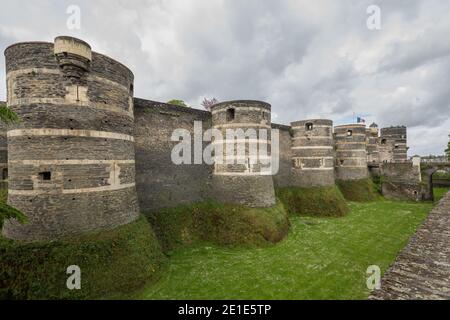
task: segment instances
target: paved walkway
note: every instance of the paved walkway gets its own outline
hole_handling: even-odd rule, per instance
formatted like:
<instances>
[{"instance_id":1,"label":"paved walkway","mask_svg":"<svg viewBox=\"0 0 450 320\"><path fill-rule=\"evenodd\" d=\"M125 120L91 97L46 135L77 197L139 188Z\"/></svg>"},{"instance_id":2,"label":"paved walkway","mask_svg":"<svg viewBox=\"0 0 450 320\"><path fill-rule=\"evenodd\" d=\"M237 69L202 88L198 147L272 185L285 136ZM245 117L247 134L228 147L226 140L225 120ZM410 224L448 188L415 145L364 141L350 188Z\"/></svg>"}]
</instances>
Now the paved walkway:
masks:
<instances>
[{"instance_id":1,"label":"paved walkway","mask_svg":"<svg viewBox=\"0 0 450 320\"><path fill-rule=\"evenodd\" d=\"M426 220L411 239L408 244L399 255L395 262L385 274L381 281L381 289L374 292L370 299L450 299L450 192L448 192L440 202L431 212Z\"/></svg>"}]
</instances>

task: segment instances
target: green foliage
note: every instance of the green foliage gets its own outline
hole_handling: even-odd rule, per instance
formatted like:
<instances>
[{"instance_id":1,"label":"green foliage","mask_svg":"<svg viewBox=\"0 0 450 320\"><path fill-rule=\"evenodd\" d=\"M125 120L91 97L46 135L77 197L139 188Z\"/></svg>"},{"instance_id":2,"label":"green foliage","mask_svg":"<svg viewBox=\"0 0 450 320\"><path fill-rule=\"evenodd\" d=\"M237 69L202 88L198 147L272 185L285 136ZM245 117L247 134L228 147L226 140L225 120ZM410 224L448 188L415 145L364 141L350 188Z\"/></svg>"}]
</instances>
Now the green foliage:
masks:
<instances>
[{"instance_id":1,"label":"green foliage","mask_svg":"<svg viewBox=\"0 0 450 320\"><path fill-rule=\"evenodd\" d=\"M294 215L332 216L340 217L345 215L349 210L346 202L343 196L337 187L324 187L302 188L289 187L285 188L278 188L276 191L277 196L286 208L289 214Z\"/></svg>"},{"instance_id":2,"label":"green foliage","mask_svg":"<svg viewBox=\"0 0 450 320\"><path fill-rule=\"evenodd\" d=\"M366 270L369 265L378 265L384 273L430 210L433 204L379 200L368 203L349 203L350 212L343 218L292 216L289 235L281 242L276 245L259 248L242 249L199 243L191 247L178 249L171 253L170 267L159 282L147 287L141 297L148 299L366 299L369 294L366 284L367 277Z\"/></svg>"},{"instance_id":3,"label":"green foliage","mask_svg":"<svg viewBox=\"0 0 450 320\"><path fill-rule=\"evenodd\" d=\"M381 195L382 194L382 190L381 186L383 181L383 177L381 176L373 176L372 178L373 186L376 192Z\"/></svg>"},{"instance_id":4,"label":"green foliage","mask_svg":"<svg viewBox=\"0 0 450 320\"><path fill-rule=\"evenodd\" d=\"M433 188L434 202L439 202L447 192L450 192L450 188L448 187L436 187L438 188Z\"/></svg>"},{"instance_id":5,"label":"green foliage","mask_svg":"<svg viewBox=\"0 0 450 320\"><path fill-rule=\"evenodd\" d=\"M182 100L173 99L173 100L168 101L167 104L168 104L184 107L190 107Z\"/></svg>"},{"instance_id":6,"label":"green foliage","mask_svg":"<svg viewBox=\"0 0 450 320\"><path fill-rule=\"evenodd\" d=\"M449 140L447 147L447 150L446 148L445 152L448 158L450 158L450 142ZM449 136L450 138L450 135Z\"/></svg>"},{"instance_id":7,"label":"green foliage","mask_svg":"<svg viewBox=\"0 0 450 320\"><path fill-rule=\"evenodd\" d=\"M0 122L2 122L6 124L13 124L19 122L19 118L18 115L11 110L5 105L0 105Z\"/></svg>"},{"instance_id":8,"label":"green foliage","mask_svg":"<svg viewBox=\"0 0 450 320\"><path fill-rule=\"evenodd\" d=\"M200 203L165 209L155 212L146 214L161 243L163 250L167 252L177 247L191 245L201 241L206 241L221 245L234 246L238 245L259 246L280 241L284 238L289 229L289 221L286 213L281 203L271 208L248 208L240 206L221 204L214 201L208 201Z\"/></svg>"},{"instance_id":9,"label":"green foliage","mask_svg":"<svg viewBox=\"0 0 450 320\"><path fill-rule=\"evenodd\" d=\"M21 223L26 223L27 219L25 215L20 211L6 204L7 198L7 189L0 189L0 230L2 229L4 222L5 221L9 219L13 218L17 220Z\"/></svg>"},{"instance_id":10,"label":"green foliage","mask_svg":"<svg viewBox=\"0 0 450 320\"><path fill-rule=\"evenodd\" d=\"M450 180L450 173L443 171L438 171L433 174L433 180L434 178L441 179L446 179Z\"/></svg>"},{"instance_id":11,"label":"green foliage","mask_svg":"<svg viewBox=\"0 0 450 320\"><path fill-rule=\"evenodd\" d=\"M374 184L370 178L365 179L353 180L342 181L342 180L336 182L340 190L344 196L346 200L352 201L363 202L376 200L379 195L375 192L376 188Z\"/></svg>"},{"instance_id":12,"label":"green foliage","mask_svg":"<svg viewBox=\"0 0 450 320\"><path fill-rule=\"evenodd\" d=\"M59 241L23 243L0 238L0 299L75 299L98 298L117 298L141 288L150 281L155 280L164 264L165 259L161 252L158 242L145 218L141 217L135 222L121 226L113 230L99 232ZM67 277L66 270L69 265L78 265L81 269L81 290L69 290L66 286Z\"/></svg>"}]
</instances>

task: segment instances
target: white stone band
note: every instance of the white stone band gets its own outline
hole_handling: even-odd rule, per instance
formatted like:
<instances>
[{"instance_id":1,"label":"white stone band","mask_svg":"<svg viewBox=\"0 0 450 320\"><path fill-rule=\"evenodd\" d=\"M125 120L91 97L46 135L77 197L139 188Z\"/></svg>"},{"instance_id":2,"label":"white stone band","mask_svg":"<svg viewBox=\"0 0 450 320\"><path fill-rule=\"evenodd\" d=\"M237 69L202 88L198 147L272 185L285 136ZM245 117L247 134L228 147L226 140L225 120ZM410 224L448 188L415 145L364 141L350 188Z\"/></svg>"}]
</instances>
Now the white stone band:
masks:
<instances>
[{"instance_id":1,"label":"white stone band","mask_svg":"<svg viewBox=\"0 0 450 320\"><path fill-rule=\"evenodd\" d=\"M57 129L44 128L40 129L18 129L7 131L7 137L29 136L68 136L83 137L98 138L113 139L129 141L134 142L134 137L130 135L123 134L111 132L90 130L79 130L61 129Z\"/></svg>"},{"instance_id":2,"label":"white stone band","mask_svg":"<svg viewBox=\"0 0 450 320\"><path fill-rule=\"evenodd\" d=\"M75 194L82 193L99 192L112 191L135 187L135 183L130 183L128 184L124 184L105 186L88 188L72 189L63 189L59 192L61 190L53 189L43 189L25 190L21 190L9 189L8 192L9 195L16 195L33 196L41 194L56 194L60 193L65 194Z\"/></svg>"},{"instance_id":3,"label":"white stone band","mask_svg":"<svg viewBox=\"0 0 450 320\"><path fill-rule=\"evenodd\" d=\"M13 160L9 161L9 164L32 165L32 166L51 165L84 165L101 164L105 164L109 165L114 164L134 164L136 160L109 160L81 159L77 160L76 158L72 160Z\"/></svg>"}]
</instances>

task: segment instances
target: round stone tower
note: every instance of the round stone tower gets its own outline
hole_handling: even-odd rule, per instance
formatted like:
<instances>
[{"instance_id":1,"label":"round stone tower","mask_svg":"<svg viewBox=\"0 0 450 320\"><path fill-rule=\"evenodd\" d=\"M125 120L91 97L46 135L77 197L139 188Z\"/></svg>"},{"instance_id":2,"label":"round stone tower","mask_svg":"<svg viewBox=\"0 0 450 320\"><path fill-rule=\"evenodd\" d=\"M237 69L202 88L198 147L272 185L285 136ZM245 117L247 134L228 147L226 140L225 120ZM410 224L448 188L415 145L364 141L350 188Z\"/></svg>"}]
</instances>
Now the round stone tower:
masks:
<instances>
[{"instance_id":1,"label":"round stone tower","mask_svg":"<svg viewBox=\"0 0 450 320\"><path fill-rule=\"evenodd\" d=\"M381 143L390 147L392 154L392 158L386 160L390 160L394 162L407 162L407 128L404 126L394 126L392 127L382 128L380 135Z\"/></svg>"},{"instance_id":2,"label":"round stone tower","mask_svg":"<svg viewBox=\"0 0 450 320\"><path fill-rule=\"evenodd\" d=\"M369 158L367 159L368 163L379 163L378 138L378 126L374 123L372 123L369 128L366 129L367 156Z\"/></svg>"},{"instance_id":3,"label":"round stone tower","mask_svg":"<svg viewBox=\"0 0 450 320\"><path fill-rule=\"evenodd\" d=\"M324 119L312 119L290 123L293 131L292 146L292 185L298 187L335 186L334 171L334 159L332 121Z\"/></svg>"},{"instance_id":4,"label":"round stone tower","mask_svg":"<svg viewBox=\"0 0 450 320\"><path fill-rule=\"evenodd\" d=\"M5 50L6 59L8 107L19 115L21 122L8 130L9 178L8 203L25 213L29 221L23 225L14 220L6 221L3 230L4 237L19 240L50 240L95 230L108 229L134 221L139 215L135 185L135 160L133 130L133 74L126 66L104 55L93 52L86 42L70 37L57 37L54 43L32 42L14 44Z\"/></svg>"},{"instance_id":5,"label":"round stone tower","mask_svg":"<svg viewBox=\"0 0 450 320\"><path fill-rule=\"evenodd\" d=\"M364 124L350 124L346 125L336 126L334 130L336 154L336 180L354 180L368 178L367 154L366 145L366 129Z\"/></svg>"},{"instance_id":6,"label":"round stone tower","mask_svg":"<svg viewBox=\"0 0 450 320\"><path fill-rule=\"evenodd\" d=\"M251 207L267 207L275 205L275 199L271 163L271 108L270 104L258 101L227 101L212 106L212 122L213 128L221 132L222 140L215 139L214 143L221 145L222 155L216 152L214 170L212 180L214 198L221 202L239 204Z\"/></svg>"}]
</instances>

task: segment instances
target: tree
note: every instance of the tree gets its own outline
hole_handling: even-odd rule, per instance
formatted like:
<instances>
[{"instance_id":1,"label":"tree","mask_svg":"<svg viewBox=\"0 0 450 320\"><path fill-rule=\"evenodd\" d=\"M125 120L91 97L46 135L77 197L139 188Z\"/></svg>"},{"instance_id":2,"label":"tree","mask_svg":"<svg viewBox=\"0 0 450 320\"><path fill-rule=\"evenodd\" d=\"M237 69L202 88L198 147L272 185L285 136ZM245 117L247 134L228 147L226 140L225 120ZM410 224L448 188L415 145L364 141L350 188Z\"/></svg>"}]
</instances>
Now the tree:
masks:
<instances>
[{"instance_id":1,"label":"tree","mask_svg":"<svg viewBox=\"0 0 450 320\"><path fill-rule=\"evenodd\" d=\"M21 223L25 223L27 220L26 216L20 211L6 204L6 192L0 192L0 231L2 228L5 220L13 218ZM19 118L18 115L8 108L4 103L0 103L0 122L7 125L12 124L19 122Z\"/></svg>"},{"instance_id":2,"label":"tree","mask_svg":"<svg viewBox=\"0 0 450 320\"><path fill-rule=\"evenodd\" d=\"M167 102L167 104L168 104L184 107L191 107L187 105L183 100L173 99Z\"/></svg>"},{"instance_id":3,"label":"tree","mask_svg":"<svg viewBox=\"0 0 450 320\"><path fill-rule=\"evenodd\" d=\"M449 140L447 147L447 149L445 151L446 154L448 159L450 160L450 142ZM450 139L450 134L449 137Z\"/></svg>"},{"instance_id":4,"label":"tree","mask_svg":"<svg viewBox=\"0 0 450 320\"><path fill-rule=\"evenodd\" d=\"M218 103L219 101L215 98L210 99L204 98L204 99L201 105L208 111L210 111L212 106Z\"/></svg>"}]
</instances>

